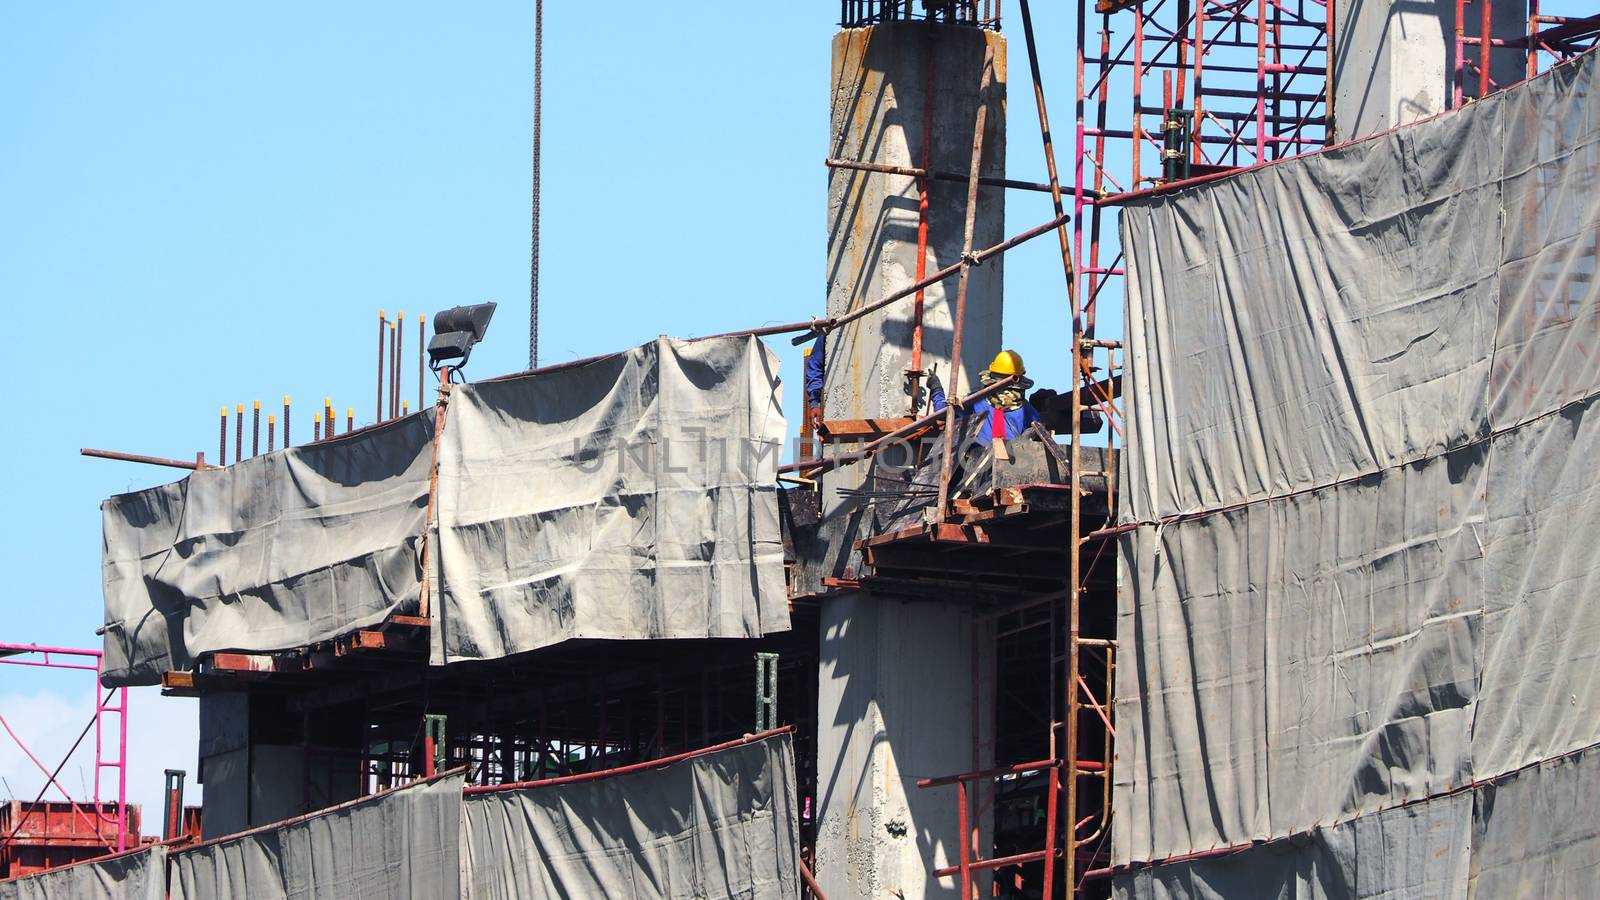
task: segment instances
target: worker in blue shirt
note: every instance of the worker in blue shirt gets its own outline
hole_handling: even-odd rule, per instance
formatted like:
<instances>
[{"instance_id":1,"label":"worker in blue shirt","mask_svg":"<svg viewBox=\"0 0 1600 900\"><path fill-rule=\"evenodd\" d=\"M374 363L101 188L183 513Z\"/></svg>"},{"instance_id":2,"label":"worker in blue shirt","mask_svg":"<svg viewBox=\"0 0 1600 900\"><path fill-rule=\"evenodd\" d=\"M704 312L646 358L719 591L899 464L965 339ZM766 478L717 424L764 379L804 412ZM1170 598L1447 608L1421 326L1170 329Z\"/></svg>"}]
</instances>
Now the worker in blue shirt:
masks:
<instances>
[{"instance_id":1,"label":"worker in blue shirt","mask_svg":"<svg viewBox=\"0 0 1600 900\"><path fill-rule=\"evenodd\" d=\"M980 375L981 384L988 385L1013 375L1020 376L1015 384L973 404L966 410L957 409L957 416L976 415L991 423L992 427L979 428L974 440L981 447L988 447L1003 423L1004 439L1015 440L1034 422L1041 421L1038 412L1024 397L1024 392L1033 386L1033 382L1024 376L1025 370L1021 356L1013 350L1003 350L994 359L989 368ZM948 405L946 394L937 376L929 376L930 397L934 411L944 411Z\"/></svg>"},{"instance_id":2,"label":"worker in blue shirt","mask_svg":"<svg viewBox=\"0 0 1600 900\"><path fill-rule=\"evenodd\" d=\"M804 388L814 428L821 427L825 370L826 335L820 333L805 357L804 368Z\"/></svg>"}]
</instances>

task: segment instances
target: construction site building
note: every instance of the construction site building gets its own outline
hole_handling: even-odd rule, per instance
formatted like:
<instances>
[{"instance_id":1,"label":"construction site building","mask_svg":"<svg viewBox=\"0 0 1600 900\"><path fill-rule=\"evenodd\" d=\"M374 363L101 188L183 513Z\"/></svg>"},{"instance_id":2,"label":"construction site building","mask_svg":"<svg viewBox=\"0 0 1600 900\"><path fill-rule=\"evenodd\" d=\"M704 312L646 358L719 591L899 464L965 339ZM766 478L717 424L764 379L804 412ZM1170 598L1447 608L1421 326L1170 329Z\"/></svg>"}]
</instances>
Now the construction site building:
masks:
<instances>
[{"instance_id":1,"label":"construction site building","mask_svg":"<svg viewBox=\"0 0 1600 900\"><path fill-rule=\"evenodd\" d=\"M119 895L246 896L246 885L335 894L367 878L391 896L1280 897L1583 895L1600 845L1600 817L1584 803L1600 783L1593 646L1600 637L1600 562L1580 537L1600 521L1600 425L1588 416L1600 390L1600 110L1594 50L1600 17L1553 16L1508 0L1365 6L1313 0L1082 2L1070 151L1052 130L1029 5L844 3L832 49L824 315L473 381L442 376L430 407L402 413L380 323L378 422L277 451L245 454L241 419L231 465L193 464L185 480L105 501L105 687L151 684L200 701L201 832L38 876ZM986 368L1004 347L1004 252L1031 239L1059 245L1071 381L1028 394L1040 421L1017 435L974 405L1032 384ZM804 344L824 374L788 464L779 372ZM1004 150L1037 124L1046 181L1008 178ZM1007 228L1006 192L1047 194L1056 215L1027 229ZM1122 303L1121 335L1106 335L1100 303ZM26 878L0 882L0 898L34 896ZM1027 77L1007 77L1019 33ZM1010 132L1019 83L1029 125Z\"/></svg>"}]
</instances>

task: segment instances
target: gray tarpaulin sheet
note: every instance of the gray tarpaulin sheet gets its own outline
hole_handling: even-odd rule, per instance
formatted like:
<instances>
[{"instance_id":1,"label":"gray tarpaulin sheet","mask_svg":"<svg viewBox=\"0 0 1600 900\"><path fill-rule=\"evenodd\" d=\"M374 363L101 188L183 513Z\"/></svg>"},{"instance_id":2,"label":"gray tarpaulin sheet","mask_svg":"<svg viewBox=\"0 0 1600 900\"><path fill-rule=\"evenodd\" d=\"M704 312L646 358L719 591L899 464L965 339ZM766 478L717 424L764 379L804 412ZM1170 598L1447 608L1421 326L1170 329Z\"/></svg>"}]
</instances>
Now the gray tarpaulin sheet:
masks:
<instances>
[{"instance_id":1,"label":"gray tarpaulin sheet","mask_svg":"<svg viewBox=\"0 0 1600 900\"><path fill-rule=\"evenodd\" d=\"M584 897L645 898L793 898L799 896L796 793L792 743L787 733L652 769L594 780L476 794L467 797L463 821L463 896L477 899Z\"/></svg>"},{"instance_id":2,"label":"gray tarpaulin sheet","mask_svg":"<svg viewBox=\"0 0 1600 900\"><path fill-rule=\"evenodd\" d=\"M165 866L167 851L165 847L156 846L148 849L83 863L22 878L0 882L0 900L59 900L66 897L75 900L167 900Z\"/></svg>"},{"instance_id":3,"label":"gray tarpaulin sheet","mask_svg":"<svg viewBox=\"0 0 1600 900\"><path fill-rule=\"evenodd\" d=\"M314 898L416 898L420 900L459 896L459 842L464 778L458 773L422 782L277 825L264 827L171 854L170 888L172 900L225 900L230 897L257 900L310 900Z\"/></svg>"},{"instance_id":4,"label":"gray tarpaulin sheet","mask_svg":"<svg viewBox=\"0 0 1600 900\"><path fill-rule=\"evenodd\" d=\"M440 627L433 629L434 663L499 657L575 638L677 638L752 637L789 628L776 493L776 471L785 434L775 357L754 337L682 342L663 339L579 368L467 385L452 392L440 449L438 514L439 564L434 573Z\"/></svg>"},{"instance_id":5,"label":"gray tarpaulin sheet","mask_svg":"<svg viewBox=\"0 0 1600 900\"><path fill-rule=\"evenodd\" d=\"M1489 866L1514 830L1487 817L1482 789L1466 804L1452 792L1514 772L1496 791L1499 822L1534 819L1547 770L1526 767L1600 742L1600 559L1590 545L1600 522L1600 266L1600 109L1593 54L1459 111L1373 138L1132 205L1121 216L1128 263L1128 436L1121 517L1140 526L1122 541L1131 600L1120 609L1113 862L1124 864L1296 836L1246 853L1287 880L1280 896L1466 895L1466 871L1502 883L1573 884L1583 854L1549 849ZM1163 866L1118 881L1138 896L1210 896L1250 868L1234 857ZM1389 843L1404 865L1378 864L1362 847ZM1590 841L1600 814L1593 805L1572 812Z\"/></svg>"},{"instance_id":6,"label":"gray tarpaulin sheet","mask_svg":"<svg viewBox=\"0 0 1600 900\"><path fill-rule=\"evenodd\" d=\"M159 684L161 671L190 668L196 655L219 650L273 650L309 644L379 622L394 612L415 612L420 585L418 554L425 523L433 429L432 416L417 415L348 437L257 456L228 467L199 470L180 482L113 497L103 503L103 578L106 612L104 684Z\"/></svg>"},{"instance_id":7,"label":"gray tarpaulin sheet","mask_svg":"<svg viewBox=\"0 0 1600 900\"><path fill-rule=\"evenodd\" d=\"M663 340L572 369L459 386L451 392L440 456L433 598L435 662L498 657L571 638L748 637L789 628L774 478L784 433L776 360L756 338ZM161 671L187 668L203 652L283 650L334 637L417 608L435 420L431 411L330 441L266 454L223 468L201 470L180 482L111 498L103 505L106 685L158 683Z\"/></svg>"}]
</instances>

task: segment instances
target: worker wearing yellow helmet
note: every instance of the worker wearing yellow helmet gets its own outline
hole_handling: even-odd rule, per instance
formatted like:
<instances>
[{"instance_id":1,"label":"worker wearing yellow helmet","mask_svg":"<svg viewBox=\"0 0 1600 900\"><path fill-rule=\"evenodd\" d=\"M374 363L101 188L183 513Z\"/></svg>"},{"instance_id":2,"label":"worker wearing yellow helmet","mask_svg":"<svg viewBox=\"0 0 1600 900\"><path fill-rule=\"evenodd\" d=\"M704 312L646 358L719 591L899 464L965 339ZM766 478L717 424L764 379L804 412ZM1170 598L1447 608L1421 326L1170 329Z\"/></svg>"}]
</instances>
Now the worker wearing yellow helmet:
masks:
<instances>
[{"instance_id":1,"label":"worker wearing yellow helmet","mask_svg":"<svg viewBox=\"0 0 1600 900\"><path fill-rule=\"evenodd\" d=\"M1015 439L1034 422L1041 421L1038 412L1024 397L1024 392L1033 386L1033 382L1025 376L1025 369L1021 355L1012 350L1002 350L980 376L980 381L986 386L1014 375L1019 377L1015 383L985 399L973 403L968 411L957 410L958 415L972 414L981 416L993 424L993 428L980 428L975 440L981 446L988 446L997 435L1009 440ZM936 376L929 376L930 397L935 411L943 411L948 405L944 389Z\"/></svg>"}]
</instances>

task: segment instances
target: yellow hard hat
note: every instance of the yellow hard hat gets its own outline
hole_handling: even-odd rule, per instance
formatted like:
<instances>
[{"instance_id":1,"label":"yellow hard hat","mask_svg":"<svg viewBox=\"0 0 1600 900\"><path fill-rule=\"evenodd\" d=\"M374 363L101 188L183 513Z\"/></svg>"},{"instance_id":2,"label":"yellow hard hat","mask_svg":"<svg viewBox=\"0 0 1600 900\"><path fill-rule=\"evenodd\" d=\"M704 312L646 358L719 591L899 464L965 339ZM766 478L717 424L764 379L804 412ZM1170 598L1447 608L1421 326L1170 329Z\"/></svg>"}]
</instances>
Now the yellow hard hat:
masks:
<instances>
[{"instance_id":1,"label":"yellow hard hat","mask_svg":"<svg viewBox=\"0 0 1600 900\"><path fill-rule=\"evenodd\" d=\"M989 371L998 375L1008 376L1025 374L1025 370L1022 358L1019 354L1011 350L1002 350L994 359L989 367Z\"/></svg>"}]
</instances>

